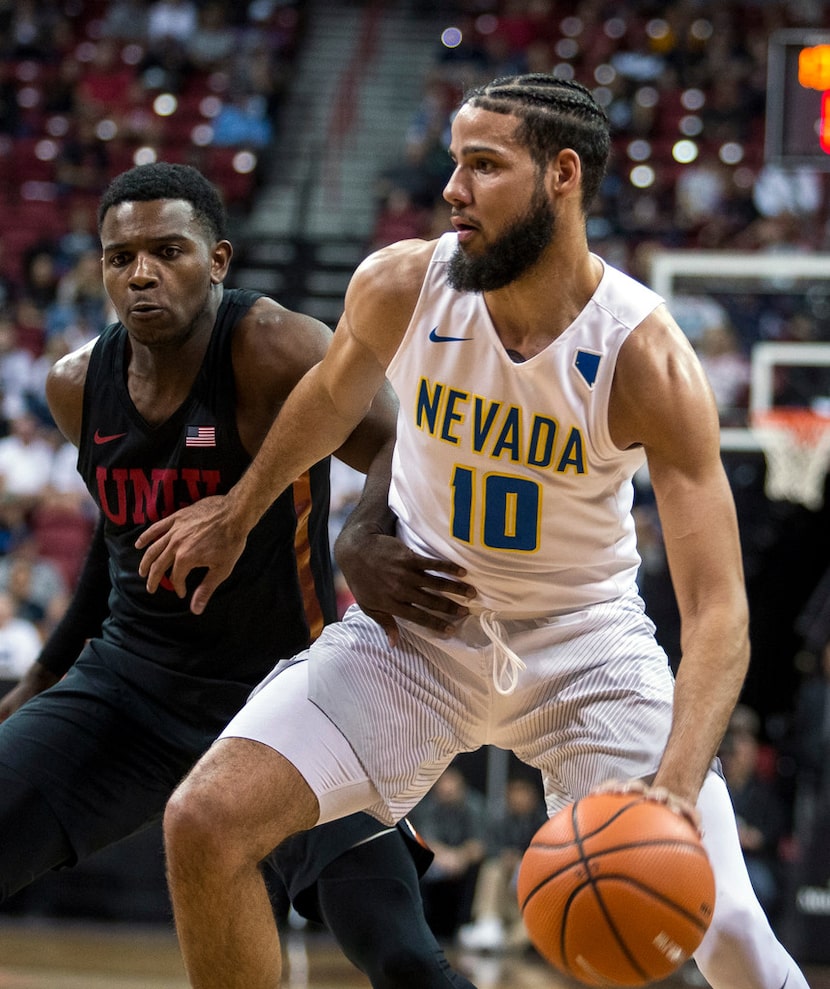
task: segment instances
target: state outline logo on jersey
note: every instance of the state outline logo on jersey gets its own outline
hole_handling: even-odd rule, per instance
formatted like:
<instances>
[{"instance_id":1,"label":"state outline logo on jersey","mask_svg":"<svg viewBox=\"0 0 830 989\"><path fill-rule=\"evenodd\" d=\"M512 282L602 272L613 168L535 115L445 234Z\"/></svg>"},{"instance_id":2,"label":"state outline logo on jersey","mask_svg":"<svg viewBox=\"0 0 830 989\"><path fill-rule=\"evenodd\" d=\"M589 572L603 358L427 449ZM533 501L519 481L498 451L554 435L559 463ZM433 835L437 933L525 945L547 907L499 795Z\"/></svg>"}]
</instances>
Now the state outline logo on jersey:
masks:
<instances>
[{"instance_id":1,"label":"state outline logo on jersey","mask_svg":"<svg viewBox=\"0 0 830 989\"><path fill-rule=\"evenodd\" d=\"M598 373L600 363L603 357L602 353L590 351L585 349L578 349L574 356L573 365L590 390L594 387Z\"/></svg>"}]
</instances>

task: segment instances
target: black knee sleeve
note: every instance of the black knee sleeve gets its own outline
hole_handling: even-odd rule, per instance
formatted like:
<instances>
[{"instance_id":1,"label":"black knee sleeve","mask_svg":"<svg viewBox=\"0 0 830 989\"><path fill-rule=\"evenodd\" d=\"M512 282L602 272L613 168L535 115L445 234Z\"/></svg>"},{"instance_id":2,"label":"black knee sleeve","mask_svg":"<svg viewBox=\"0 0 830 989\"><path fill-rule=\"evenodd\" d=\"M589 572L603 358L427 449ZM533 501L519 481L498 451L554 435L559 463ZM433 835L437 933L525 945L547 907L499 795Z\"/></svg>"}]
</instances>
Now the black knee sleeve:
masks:
<instances>
[{"instance_id":1,"label":"black knee sleeve","mask_svg":"<svg viewBox=\"0 0 830 989\"><path fill-rule=\"evenodd\" d=\"M459 973L453 970L425 920L416 868L399 832L392 832L348 851L323 871L317 883L317 893L321 915L348 959L367 975L374 989L474 989L473 985Z\"/></svg>"},{"instance_id":2,"label":"black knee sleeve","mask_svg":"<svg viewBox=\"0 0 830 989\"><path fill-rule=\"evenodd\" d=\"M67 837L49 804L38 791L23 780L15 772L0 765L0 901L4 900L52 869L73 862L74 854Z\"/></svg>"}]
</instances>

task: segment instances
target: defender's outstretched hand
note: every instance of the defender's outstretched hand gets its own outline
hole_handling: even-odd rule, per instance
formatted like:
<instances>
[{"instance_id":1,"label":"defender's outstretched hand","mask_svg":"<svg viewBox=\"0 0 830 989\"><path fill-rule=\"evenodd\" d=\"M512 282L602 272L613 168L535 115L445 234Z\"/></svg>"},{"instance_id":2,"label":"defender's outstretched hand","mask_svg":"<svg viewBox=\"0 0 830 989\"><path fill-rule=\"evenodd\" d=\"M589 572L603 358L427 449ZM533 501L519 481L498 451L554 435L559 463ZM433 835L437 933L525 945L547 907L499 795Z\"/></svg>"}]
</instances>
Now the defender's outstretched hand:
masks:
<instances>
[{"instance_id":1,"label":"defender's outstretched hand","mask_svg":"<svg viewBox=\"0 0 830 989\"><path fill-rule=\"evenodd\" d=\"M363 528L358 539L355 529L344 529L335 545L336 557L350 590L363 611L383 628L391 646L395 646L399 638L399 630L395 618L407 619L423 627L442 633L450 633L455 622L469 614L468 608L456 599L468 600L476 596L475 588L461 579L467 574L465 569L448 561L421 556L411 550L395 537L381 532L368 532Z\"/></svg>"},{"instance_id":2,"label":"defender's outstretched hand","mask_svg":"<svg viewBox=\"0 0 830 989\"><path fill-rule=\"evenodd\" d=\"M204 568L207 572L191 595L190 610L195 614L202 613L216 588L229 576L246 546L248 530L237 523L227 496L210 496L202 499L153 524L140 535L135 544L137 549L145 551L139 566L139 574L146 579L147 590L153 594L162 583L184 600L187 593L186 581L192 570Z\"/></svg>"}]
</instances>

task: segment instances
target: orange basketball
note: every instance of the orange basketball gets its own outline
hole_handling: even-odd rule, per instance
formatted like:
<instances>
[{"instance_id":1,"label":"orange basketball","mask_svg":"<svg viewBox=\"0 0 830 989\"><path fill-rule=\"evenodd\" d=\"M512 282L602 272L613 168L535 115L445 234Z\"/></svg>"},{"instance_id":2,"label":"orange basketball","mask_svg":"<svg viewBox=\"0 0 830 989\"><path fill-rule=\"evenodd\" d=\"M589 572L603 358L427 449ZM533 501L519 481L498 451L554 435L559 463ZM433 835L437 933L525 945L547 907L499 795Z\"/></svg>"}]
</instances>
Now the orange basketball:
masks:
<instances>
[{"instance_id":1,"label":"orange basketball","mask_svg":"<svg viewBox=\"0 0 830 989\"><path fill-rule=\"evenodd\" d=\"M640 794L596 794L579 800L554 815L538 830L524 856L518 873L518 901L530 939L541 955L559 971L589 986L639 986L669 976L690 957L702 940L712 918L716 887L708 858L693 824L667 807Z\"/></svg>"}]
</instances>

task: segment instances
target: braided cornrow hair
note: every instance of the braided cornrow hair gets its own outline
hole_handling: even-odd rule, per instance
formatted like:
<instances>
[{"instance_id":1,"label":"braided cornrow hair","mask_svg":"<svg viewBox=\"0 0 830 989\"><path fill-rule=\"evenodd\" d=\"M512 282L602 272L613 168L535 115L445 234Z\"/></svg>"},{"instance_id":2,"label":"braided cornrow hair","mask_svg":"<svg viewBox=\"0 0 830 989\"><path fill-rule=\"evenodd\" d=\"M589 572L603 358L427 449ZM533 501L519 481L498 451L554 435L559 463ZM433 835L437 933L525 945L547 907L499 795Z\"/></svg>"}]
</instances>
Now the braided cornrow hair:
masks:
<instances>
[{"instance_id":1,"label":"braided cornrow hair","mask_svg":"<svg viewBox=\"0 0 830 989\"><path fill-rule=\"evenodd\" d=\"M606 169L610 148L610 137L608 117L587 88L576 82L541 73L534 73L499 78L465 93L461 105L469 104L494 112L514 115L522 121L515 135L527 148L539 167L543 168L564 148L571 148L578 154L582 163L582 204L586 211L599 189Z\"/></svg>"}]
</instances>

